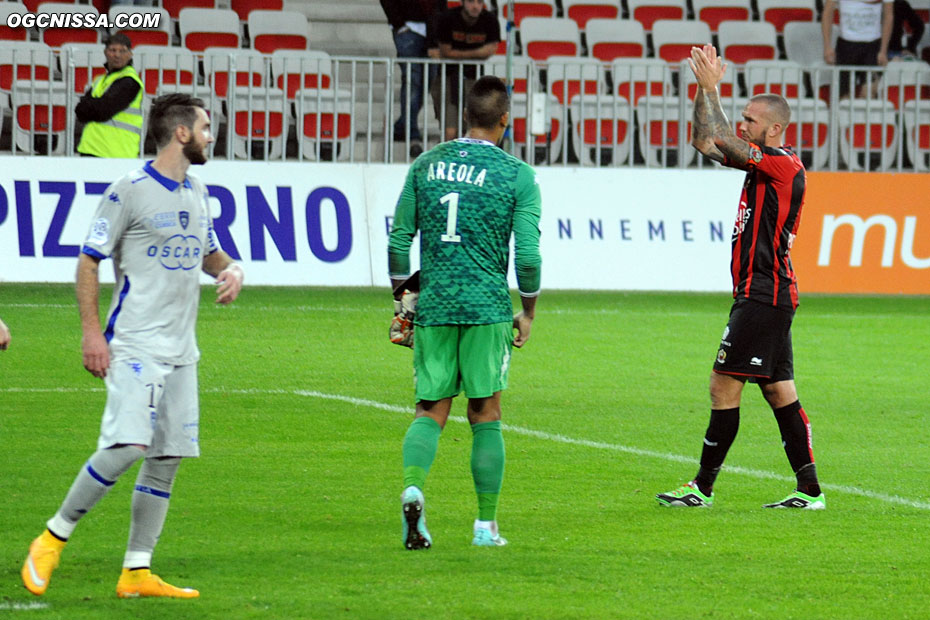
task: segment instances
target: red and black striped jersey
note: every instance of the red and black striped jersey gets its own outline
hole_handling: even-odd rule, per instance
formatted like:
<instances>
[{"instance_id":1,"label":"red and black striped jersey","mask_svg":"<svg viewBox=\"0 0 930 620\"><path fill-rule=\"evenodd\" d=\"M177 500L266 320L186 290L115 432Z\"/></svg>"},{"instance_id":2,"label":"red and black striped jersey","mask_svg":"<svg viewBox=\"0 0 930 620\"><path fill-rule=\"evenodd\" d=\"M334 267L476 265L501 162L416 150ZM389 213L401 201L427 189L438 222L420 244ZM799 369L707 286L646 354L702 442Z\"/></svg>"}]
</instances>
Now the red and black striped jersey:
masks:
<instances>
[{"instance_id":1,"label":"red and black striped jersey","mask_svg":"<svg viewBox=\"0 0 930 620\"><path fill-rule=\"evenodd\" d=\"M806 173L802 162L789 146L775 147L759 146L751 143L747 165L736 165L727 159L723 165L747 170L732 238L731 270L734 298L746 298L774 306L794 310L798 304L797 282L790 258L790 250L798 230L806 187Z\"/></svg>"}]
</instances>

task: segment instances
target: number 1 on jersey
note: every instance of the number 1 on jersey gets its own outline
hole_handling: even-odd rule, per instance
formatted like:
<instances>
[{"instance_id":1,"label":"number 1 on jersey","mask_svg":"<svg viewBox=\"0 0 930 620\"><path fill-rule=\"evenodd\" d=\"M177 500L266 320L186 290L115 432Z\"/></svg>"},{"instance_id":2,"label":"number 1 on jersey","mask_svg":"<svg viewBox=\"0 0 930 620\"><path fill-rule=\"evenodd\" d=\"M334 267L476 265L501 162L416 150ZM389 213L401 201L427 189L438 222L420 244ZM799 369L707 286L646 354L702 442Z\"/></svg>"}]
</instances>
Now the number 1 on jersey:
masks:
<instances>
[{"instance_id":1,"label":"number 1 on jersey","mask_svg":"<svg viewBox=\"0 0 930 620\"><path fill-rule=\"evenodd\" d=\"M445 234L441 235L442 242L460 243L461 239L460 235L456 234L457 214L458 209L459 193L453 192L440 197L440 204L448 204L447 226L447 230Z\"/></svg>"}]
</instances>

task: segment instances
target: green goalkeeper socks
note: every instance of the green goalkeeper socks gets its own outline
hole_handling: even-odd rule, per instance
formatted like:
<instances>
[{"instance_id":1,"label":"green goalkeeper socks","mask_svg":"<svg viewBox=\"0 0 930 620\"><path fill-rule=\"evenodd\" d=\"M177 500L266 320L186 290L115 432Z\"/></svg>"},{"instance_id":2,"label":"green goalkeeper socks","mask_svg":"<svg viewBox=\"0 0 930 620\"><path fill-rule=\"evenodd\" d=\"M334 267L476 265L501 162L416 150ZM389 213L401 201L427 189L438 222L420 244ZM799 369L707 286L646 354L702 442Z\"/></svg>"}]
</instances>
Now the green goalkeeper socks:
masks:
<instances>
[{"instance_id":1,"label":"green goalkeeper socks","mask_svg":"<svg viewBox=\"0 0 930 620\"><path fill-rule=\"evenodd\" d=\"M428 417L419 417L412 422L405 436L403 444L403 460L404 488L415 486L422 490L425 484L426 478L437 451L439 438L442 429L436 421Z\"/></svg>"},{"instance_id":2,"label":"green goalkeeper socks","mask_svg":"<svg viewBox=\"0 0 930 620\"><path fill-rule=\"evenodd\" d=\"M472 424L473 442L471 460L471 467L477 495L479 508L478 520L489 521L495 520L503 478L505 462L505 451L500 421Z\"/></svg>"}]
</instances>

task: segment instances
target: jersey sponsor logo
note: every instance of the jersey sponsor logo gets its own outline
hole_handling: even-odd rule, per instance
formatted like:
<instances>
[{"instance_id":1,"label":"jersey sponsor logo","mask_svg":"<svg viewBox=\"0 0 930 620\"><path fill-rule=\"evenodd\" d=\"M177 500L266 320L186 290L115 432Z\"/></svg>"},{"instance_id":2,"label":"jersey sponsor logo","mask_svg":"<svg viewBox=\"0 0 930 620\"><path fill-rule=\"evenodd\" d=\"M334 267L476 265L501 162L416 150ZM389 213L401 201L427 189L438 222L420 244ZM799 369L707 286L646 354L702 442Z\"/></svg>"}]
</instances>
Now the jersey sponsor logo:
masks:
<instances>
[{"instance_id":1,"label":"jersey sponsor logo","mask_svg":"<svg viewBox=\"0 0 930 620\"><path fill-rule=\"evenodd\" d=\"M156 214L151 218L152 226L157 229L172 227L177 225L176 213L172 212L161 212Z\"/></svg>"},{"instance_id":2,"label":"jersey sponsor logo","mask_svg":"<svg viewBox=\"0 0 930 620\"><path fill-rule=\"evenodd\" d=\"M186 230L188 226L190 218L190 215L188 211L180 211L178 215L179 215L179 220L182 228Z\"/></svg>"},{"instance_id":3,"label":"jersey sponsor logo","mask_svg":"<svg viewBox=\"0 0 930 620\"><path fill-rule=\"evenodd\" d=\"M117 204L121 203L118 194L115 192L111 192L107 197L109 201Z\"/></svg>"},{"instance_id":4,"label":"jersey sponsor logo","mask_svg":"<svg viewBox=\"0 0 930 620\"><path fill-rule=\"evenodd\" d=\"M200 266L202 255L202 244L199 238L193 235L182 235L178 234L168 238L160 248L154 245L149 247L147 253L149 257L157 258L162 266L170 271L179 269L188 270L194 269Z\"/></svg>"},{"instance_id":5,"label":"jersey sponsor logo","mask_svg":"<svg viewBox=\"0 0 930 620\"><path fill-rule=\"evenodd\" d=\"M99 218L93 223L90 234L88 238L88 242L100 245L105 245L109 238L109 223L107 218Z\"/></svg>"},{"instance_id":6,"label":"jersey sponsor logo","mask_svg":"<svg viewBox=\"0 0 930 620\"><path fill-rule=\"evenodd\" d=\"M750 365L755 366L762 366L763 362L761 358L757 357L752 357L750 361Z\"/></svg>"},{"instance_id":7,"label":"jersey sponsor logo","mask_svg":"<svg viewBox=\"0 0 930 620\"><path fill-rule=\"evenodd\" d=\"M751 216L752 209L748 207L745 201L741 201L736 220L732 237L733 241L739 237L745 229L747 223Z\"/></svg>"}]
</instances>

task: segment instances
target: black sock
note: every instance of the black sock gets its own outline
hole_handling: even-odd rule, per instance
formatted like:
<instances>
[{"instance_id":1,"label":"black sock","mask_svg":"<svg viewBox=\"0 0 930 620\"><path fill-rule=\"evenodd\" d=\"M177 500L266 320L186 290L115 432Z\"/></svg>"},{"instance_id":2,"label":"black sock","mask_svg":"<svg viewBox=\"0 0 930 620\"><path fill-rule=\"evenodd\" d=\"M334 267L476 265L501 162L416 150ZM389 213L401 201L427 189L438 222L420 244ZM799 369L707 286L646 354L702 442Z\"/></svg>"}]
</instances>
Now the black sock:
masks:
<instances>
[{"instance_id":1,"label":"black sock","mask_svg":"<svg viewBox=\"0 0 930 620\"><path fill-rule=\"evenodd\" d=\"M772 410L780 430L784 448L790 464L798 479L798 490L809 495L815 496L821 494L817 478L811 444L810 423L799 401L795 401L787 406Z\"/></svg>"},{"instance_id":2,"label":"black sock","mask_svg":"<svg viewBox=\"0 0 930 620\"><path fill-rule=\"evenodd\" d=\"M739 407L730 409L712 410L709 425L705 434L699 469L695 482L703 494L710 495L716 478L721 468L727 453L737 434L739 425Z\"/></svg>"},{"instance_id":3,"label":"black sock","mask_svg":"<svg viewBox=\"0 0 930 620\"><path fill-rule=\"evenodd\" d=\"M796 472L797 482L797 490L810 496L815 497L821 494L821 490L817 478L816 467L814 462L804 466Z\"/></svg>"}]
</instances>

